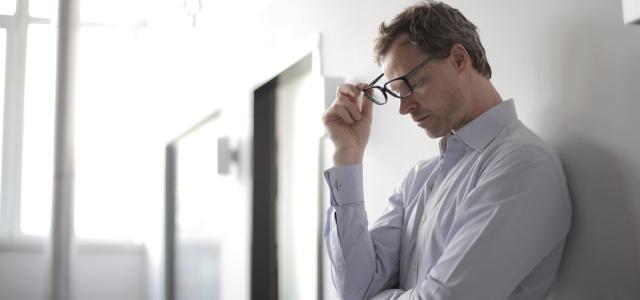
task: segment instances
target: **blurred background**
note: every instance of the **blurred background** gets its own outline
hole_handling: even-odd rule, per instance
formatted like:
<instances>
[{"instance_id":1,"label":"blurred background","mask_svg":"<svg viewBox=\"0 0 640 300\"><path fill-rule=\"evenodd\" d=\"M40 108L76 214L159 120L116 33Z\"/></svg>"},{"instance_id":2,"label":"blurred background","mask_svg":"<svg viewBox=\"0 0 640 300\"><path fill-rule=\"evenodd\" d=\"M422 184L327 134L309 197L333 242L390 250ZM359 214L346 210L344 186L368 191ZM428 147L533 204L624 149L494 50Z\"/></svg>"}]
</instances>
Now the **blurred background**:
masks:
<instances>
[{"instance_id":1,"label":"blurred background","mask_svg":"<svg viewBox=\"0 0 640 300\"><path fill-rule=\"evenodd\" d=\"M328 197L320 172L330 166L331 149L319 120L341 82L368 82L381 72L373 60L372 47L380 22L389 20L415 1L259 0L237 1L187 0L0 0L0 191L0 300L126 299L159 300L208 299L336 299L320 236ZM565 256L549 299L640 299L640 137L637 122L640 111L640 1L568 0L564 1L446 0L477 25L494 74L492 81L504 99L514 98L520 119L551 144L559 153L568 176L574 207L574 218ZM387 196L415 162L437 155L437 141L431 140L407 118L399 116L397 102L375 107L372 134L364 160L366 209L371 222L383 211Z\"/></svg>"}]
</instances>

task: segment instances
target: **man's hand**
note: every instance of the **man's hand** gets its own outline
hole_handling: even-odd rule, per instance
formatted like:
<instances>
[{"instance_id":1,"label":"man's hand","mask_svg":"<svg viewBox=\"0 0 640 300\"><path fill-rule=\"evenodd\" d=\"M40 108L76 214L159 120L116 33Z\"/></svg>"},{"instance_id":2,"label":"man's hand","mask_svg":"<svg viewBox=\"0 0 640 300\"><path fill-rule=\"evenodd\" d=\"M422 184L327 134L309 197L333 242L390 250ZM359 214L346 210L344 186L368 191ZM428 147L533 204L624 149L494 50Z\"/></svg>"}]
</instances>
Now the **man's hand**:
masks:
<instances>
[{"instance_id":1,"label":"man's hand","mask_svg":"<svg viewBox=\"0 0 640 300\"><path fill-rule=\"evenodd\" d=\"M369 85L361 83L356 85L348 84L341 84L337 89L336 98L332 104L323 116L323 122L335 147L335 150L333 158L335 166L361 163L365 148L369 138L372 120L372 113L373 103L364 97L361 91Z\"/></svg>"}]
</instances>

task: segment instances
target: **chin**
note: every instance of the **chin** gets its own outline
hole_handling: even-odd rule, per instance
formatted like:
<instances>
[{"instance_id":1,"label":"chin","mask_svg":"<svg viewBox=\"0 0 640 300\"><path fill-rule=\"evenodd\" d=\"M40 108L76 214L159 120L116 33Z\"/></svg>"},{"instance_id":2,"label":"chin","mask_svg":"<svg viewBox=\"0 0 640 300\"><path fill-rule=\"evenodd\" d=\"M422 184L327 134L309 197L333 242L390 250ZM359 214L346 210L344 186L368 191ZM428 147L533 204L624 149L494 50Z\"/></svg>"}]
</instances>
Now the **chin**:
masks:
<instances>
[{"instance_id":1,"label":"chin","mask_svg":"<svg viewBox=\"0 0 640 300\"><path fill-rule=\"evenodd\" d=\"M425 129L425 133L426 133L428 137L434 139L442 137L443 135L435 133L428 129Z\"/></svg>"},{"instance_id":2,"label":"chin","mask_svg":"<svg viewBox=\"0 0 640 300\"><path fill-rule=\"evenodd\" d=\"M435 139L443 137L446 135L447 135L448 131L435 131L428 128L424 128L424 130L427 135L428 136L433 139Z\"/></svg>"}]
</instances>

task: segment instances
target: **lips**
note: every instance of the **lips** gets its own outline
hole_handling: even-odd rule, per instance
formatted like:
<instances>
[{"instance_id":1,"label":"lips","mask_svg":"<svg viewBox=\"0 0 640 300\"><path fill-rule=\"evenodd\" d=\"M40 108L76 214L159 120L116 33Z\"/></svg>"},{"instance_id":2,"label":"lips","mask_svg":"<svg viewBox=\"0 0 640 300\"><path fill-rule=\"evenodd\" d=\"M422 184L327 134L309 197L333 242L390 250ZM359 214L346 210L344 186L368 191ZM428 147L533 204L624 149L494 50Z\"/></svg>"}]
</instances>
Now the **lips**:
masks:
<instances>
[{"instance_id":1,"label":"lips","mask_svg":"<svg viewBox=\"0 0 640 300\"><path fill-rule=\"evenodd\" d=\"M431 115L426 115L418 118L414 118L415 121L419 127L423 127L425 126L425 122L430 116Z\"/></svg>"}]
</instances>

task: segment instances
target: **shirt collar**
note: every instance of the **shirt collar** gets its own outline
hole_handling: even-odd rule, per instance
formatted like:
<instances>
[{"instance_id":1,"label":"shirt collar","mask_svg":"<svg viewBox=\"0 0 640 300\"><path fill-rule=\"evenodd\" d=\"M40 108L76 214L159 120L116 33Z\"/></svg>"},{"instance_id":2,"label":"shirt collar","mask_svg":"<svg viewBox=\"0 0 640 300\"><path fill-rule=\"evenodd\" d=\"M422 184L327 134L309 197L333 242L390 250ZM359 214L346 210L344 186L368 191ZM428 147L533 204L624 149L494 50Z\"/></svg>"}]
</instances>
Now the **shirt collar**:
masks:
<instances>
[{"instance_id":1,"label":"shirt collar","mask_svg":"<svg viewBox=\"0 0 640 300\"><path fill-rule=\"evenodd\" d=\"M467 124L455 133L464 143L476 150L479 151L483 150L506 126L517 119L514 102L510 99L502 102L486 111ZM441 140L441 147L442 145L451 135L450 133Z\"/></svg>"}]
</instances>

